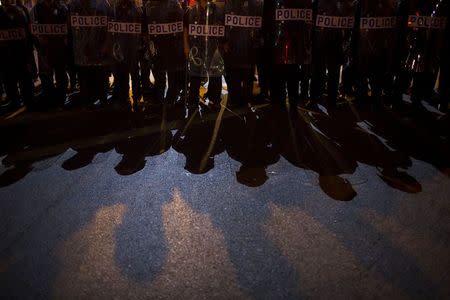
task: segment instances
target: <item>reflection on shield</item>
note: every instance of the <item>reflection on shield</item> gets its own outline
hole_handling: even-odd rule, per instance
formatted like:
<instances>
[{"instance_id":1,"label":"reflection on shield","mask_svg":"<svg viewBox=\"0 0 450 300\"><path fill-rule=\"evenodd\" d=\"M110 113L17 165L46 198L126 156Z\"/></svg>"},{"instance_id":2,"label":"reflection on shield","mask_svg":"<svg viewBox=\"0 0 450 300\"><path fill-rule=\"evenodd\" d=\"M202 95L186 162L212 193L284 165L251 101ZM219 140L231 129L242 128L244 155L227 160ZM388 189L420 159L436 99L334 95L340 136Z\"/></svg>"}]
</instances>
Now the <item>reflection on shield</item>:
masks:
<instances>
[{"instance_id":1,"label":"reflection on shield","mask_svg":"<svg viewBox=\"0 0 450 300\"><path fill-rule=\"evenodd\" d=\"M445 26L449 8L448 1L442 0L426 1L412 0L409 2L406 40L406 46L408 50L407 54L404 60L404 68L411 72L431 72L437 75L440 60L442 47L445 41ZM431 48L429 45L433 45Z\"/></svg>"},{"instance_id":2,"label":"reflection on shield","mask_svg":"<svg viewBox=\"0 0 450 300\"><path fill-rule=\"evenodd\" d=\"M204 13L198 4L190 8L187 14L190 51L188 59L188 71L191 76L206 77L221 77L224 73L224 62L222 54L222 46L225 33L223 9L214 3L208 1Z\"/></svg>"}]
</instances>

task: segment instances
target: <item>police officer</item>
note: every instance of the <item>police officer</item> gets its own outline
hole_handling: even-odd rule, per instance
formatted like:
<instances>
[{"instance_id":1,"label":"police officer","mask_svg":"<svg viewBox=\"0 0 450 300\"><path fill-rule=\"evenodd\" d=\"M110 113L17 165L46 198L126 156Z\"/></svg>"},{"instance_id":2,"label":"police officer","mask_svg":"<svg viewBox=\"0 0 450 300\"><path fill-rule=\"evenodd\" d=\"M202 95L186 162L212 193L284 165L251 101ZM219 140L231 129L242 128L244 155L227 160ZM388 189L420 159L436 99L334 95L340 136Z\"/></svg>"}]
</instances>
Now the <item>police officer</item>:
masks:
<instances>
[{"instance_id":1,"label":"police officer","mask_svg":"<svg viewBox=\"0 0 450 300\"><path fill-rule=\"evenodd\" d=\"M442 53L440 73L440 82L439 86L440 92L440 97L439 110L444 113L448 113L449 100L450 96L450 20L449 16L450 12L448 10L447 15L446 34L445 41L442 46Z\"/></svg>"},{"instance_id":2,"label":"police officer","mask_svg":"<svg viewBox=\"0 0 450 300\"><path fill-rule=\"evenodd\" d=\"M35 44L38 52L39 74L42 86L42 96L44 101L56 101L52 103L61 106L64 104L66 93L68 87L67 68L68 42L67 37L68 31L67 27L68 17L68 10L66 6L60 2L55 0L41 0L31 9L31 32L35 40ZM53 78L55 78L56 84L56 89L55 87Z\"/></svg>"},{"instance_id":3,"label":"police officer","mask_svg":"<svg viewBox=\"0 0 450 300\"><path fill-rule=\"evenodd\" d=\"M112 11L109 16L108 31L111 37L112 43L112 54L114 82L113 98L126 106L129 102L129 81L131 74L133 107L136 112L141 95L141 91L138 60L139 50L142 40L142 25L143 21L141 8L137 7L133 0L119 0L113 4Z\"/></svg>"},{"instance_id":4,"label":"police officer","mask_svg":"<svg viewBox=\"0 0 450 300\"><path fill-rule=\"evenodd\" d=\"M423 109L421 101L430 99L432 95L442 57L445 54L441 52L445 39L446 17L449 5L447 0L410 0L408 11L406 42L407 51L405 51L402 61L404 69L401 80L401 91L406 91L412 80L411 98L413 109L418 110Z\"/></svg>"},{"instance_id":5,"label":"police officer","mask_svg":"<svg viewBox=\"0 0 450 300\"><path fill-rule=\"evenodd\" d=\"M327 102L329 108L335 108L337 103L340 69L342 65L348 63L348 54L350 50L351 42L351 35L355 22L356 3L352 0L342 0L338 1L332 0L319 0L315 2L315 27L313 39L313 67L311 85L311 108L316 109L317 102L323 97L326 84L328 97Z\"/></svg>"},{"instance_id":6,"label":"police officer","mask_svg":"<svg viewBox=\"0 0 450 300\"><path fill-rule=\"evenodd\" d=\"M105 103L107 98L108 78L108 69L111 45L107 32L108 28L107 16L110 11L110 5L108 1L104 0L72 0L69 5L70 25L72 36L72 42L74 54L74 63L77 68L80 88L80 95L85 102L90 103Z\"/></svg>"},{"instance_id":7,"label":"police officer","mask_svg":"<svg viewBox=\"0 0 450 300\"><path fill-rule=\"evenodd\" d=\"M145 7L150 46L153 64L153 73L155 81L155 94L158 105L164 102L170 106L174 105L179 96L185 80L184 72L185 66L185 59L183 51L183 19L184 13L181 6L177 0L163 0L154 6L149 4ZM168 82L167 94L164 96L167 85L166 82Z\"/></svg>"},{"instance_id":8,"label":"police officer","mask_svg":"<svg viewBox=\"0 0 450 300\"><path fill-rule=\"evenodd\" d=\"M386 95L386 100L391 101L393 94L394 79L399 63L399 50L398 43L401 32L401 25L402 3L406 1L388 0L384 0L376 2L365 0L359 2L357 25L357 52L356 61L358 72L358 95L359 99L368 97L368 83L370 84L372 97L376 106L382 104L382 94Z\"/></svg>"},{"instance_id":9,"label":"police officer","mask_svg":"<svg viewBox=\"0 0 450 300\"><path fill-rule=\"evenodd\" d=\"M208 98L214 105L218 105L221 100L222 76L224 73L223 50L223 40L225 33L225 29L223 21L223 10L215 3L209 0L200 0L187 10L185 18L184 41L184 51L188 60L189 86L188 107L191 111L197 107L199 100L199 91L202 81L208 81Z\"/></svg>"},{"instance_id":10,"label":"police officer","mask_svg":"<svg viewBox=\"0 0 450 300\"><path fill-rule=\"evenodd\" d=\"M30 66L28 57L31 50L31 47L28 24L24 12L13 4L11 0L2 1L0 8L0 59L1 71L7 97L11 104L12 109L17 108L21 106L20 98L28 108L32 104L32 94L33 87ZM19 93L18 86L20 86L20 95Z\"/></svg>"},{"instance_id":11,"label":"police officer","mask_svg":"<svg viewBox=\"0 0 450 300\"><path fill-rule=\"evenodd\" d=\"M225 44L224 51L225 66L227 77L229 103L240 106L249 103L253 94L253 85L254 67L256 63L257 54L260 49L260 36L262 24L262 2L258 0L248 0L244 1L238 0L227 0L225 3Z\"/></svg>"},{"instance_id":12,"label":"police officer","mask_svg":"<svg viewBox=\"0 0 450 300\"><path fill-rule=\"evenodd\" d=\"M28 57L29 63L31 69L31 73L33 81L37 80L38 76L37 64L36 63L33 46L34 46L33 39L31 39L32 45L30 49ZM26 18L26 22L29 23L31 22L30 13L29 14L29 9L28 7L24 5L22 0L16 0L16 6L22 10L23 11Z\"/></svg>"},{"instance_id":13,"label":"police officer","mask_svg":"<svg viewBox=\"0 0 450 300\"><path fill-rule=\"evenodd\" d=\"M267 39L272 55L272 60L271 97L273 102L279 104L283 104L286 98L286 87L288 94L290 104L297 104L299 100L299 83L302 78L303 86L302 94L306 95L307 83L310 79L305 76L307 67L311 62L311 31L313 18L312 5L312 1L306 0L275 0L269 4L268 11L270 12L269 16L268 25L269 34ZM303 71L303 78L300 77Z\"/></svg>"}]
</instances>

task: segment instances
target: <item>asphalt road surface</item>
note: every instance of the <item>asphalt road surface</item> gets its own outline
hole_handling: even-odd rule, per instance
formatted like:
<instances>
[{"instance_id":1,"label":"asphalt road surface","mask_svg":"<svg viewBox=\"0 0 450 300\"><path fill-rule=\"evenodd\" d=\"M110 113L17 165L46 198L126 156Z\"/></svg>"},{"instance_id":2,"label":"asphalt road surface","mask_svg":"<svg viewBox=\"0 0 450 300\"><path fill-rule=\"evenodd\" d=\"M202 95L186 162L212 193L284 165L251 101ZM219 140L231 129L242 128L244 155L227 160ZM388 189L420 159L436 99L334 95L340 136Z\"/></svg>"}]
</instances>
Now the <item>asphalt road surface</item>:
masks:
<instances>
[{"instance_id":1,"label":"asphalt road surface","mask_svg":"<svg viewBox=\"0 0 450 300\"><path fill-rule=\"evenodd\" d=\"M447 120L434 112L404 113L385 111L373 112L347 105L333 114L311 112L260 105L257 109L199 111L185 120L181 111L134 113L108 109L36 113L22 112L2 116L0 123L0 298L191 299L204 299L405 298L442 299L450 297L450 129Z\"/></svg>"}]
</instances>

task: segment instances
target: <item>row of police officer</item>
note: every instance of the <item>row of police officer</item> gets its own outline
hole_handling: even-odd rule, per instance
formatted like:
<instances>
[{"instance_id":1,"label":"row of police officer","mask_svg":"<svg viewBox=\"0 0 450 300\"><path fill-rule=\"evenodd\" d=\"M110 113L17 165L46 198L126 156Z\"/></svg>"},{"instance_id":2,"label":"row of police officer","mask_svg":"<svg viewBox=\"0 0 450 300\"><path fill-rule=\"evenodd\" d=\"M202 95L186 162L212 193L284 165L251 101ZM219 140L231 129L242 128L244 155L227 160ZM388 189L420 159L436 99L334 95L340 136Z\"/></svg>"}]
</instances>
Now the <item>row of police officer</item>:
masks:
<instances>
[{"instance_id":1,"label":"row of police officer","mask_svg":"<svg viewBox=\"0 0 450 300\"><path fill-rule=\"evenodd\" d=\"M129 78L131 74L133 95L138 98L145 80L140 75L144 73L141 52L152 60L157 101L174 102L184 89L189 107L198 105L200 84L208 82L207 96L212 103L221 102L222 76L227 80L230 104L245 104L252 96L254 72L256 65L262 94L269 94L274 103L280 103L287 97L291 103L300 103L314 107L325 94L329 106L334 107L338 98L339 84L342 78L344 93L355 92L358 99L367 98L369 85L373 100L380 102L383 95L395 104L401 103L401 97L412 82L412 101L419 107L421 101L431 96L436 77L440 74L441 110L448 109L449 50L448 0L345 0L341 1L329 0L227 0L223 2L199 0L184 11L177 0L148 0L141 9L132 0L116 0L111 3L105 0L72 0L67 8L57 0L42 0L32 9L30 26L22 13L7 0L0 8L0 44L3 76L8 94L16 99L18 83L25 103L31 101L31 82L27 70L30 44L26 41L33 36L37 46L41 81L44 91L58 99L63 99L67 86L66 71L70 53L77 68L82 99L106 101L109 71L113 72L115 80L114 95L120 98L127 97Z\"/></svg>"}]
</instances>

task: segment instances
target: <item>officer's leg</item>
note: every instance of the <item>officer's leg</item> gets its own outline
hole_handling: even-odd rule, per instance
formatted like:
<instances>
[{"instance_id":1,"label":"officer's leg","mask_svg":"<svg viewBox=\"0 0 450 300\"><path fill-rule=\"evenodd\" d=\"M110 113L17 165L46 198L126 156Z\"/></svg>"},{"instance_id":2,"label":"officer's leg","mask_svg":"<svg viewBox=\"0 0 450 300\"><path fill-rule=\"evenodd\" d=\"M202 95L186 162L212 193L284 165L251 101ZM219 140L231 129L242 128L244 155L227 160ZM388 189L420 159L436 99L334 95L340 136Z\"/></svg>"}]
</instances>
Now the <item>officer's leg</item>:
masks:
<instances>
[{"instance_id":1,"label":"officer's leg","mask_svg":"<svg viewBox=\"0 0 450 300\"><path fill-rule=\"evenodd\" d=\"M156 101L158 104L162 104L164 102L164 98L165 90L167 85L166 82L167 82L166 75L166 70L161 66L157 64L156 63L153 69L153 74L155 82L154 85Z\"/></svg>"},{"instance_id":2,"label":"officer's leg","mask_svg":"<svg viewBox=\"0 0 450 300\"><path fill-rule=\"evenodd\" d=\"M327 85L328 99L328 103L329 107L333 108L336 107L337 103L338 92L339 86L339 79L340 65L338 64L329 64L328 67L328 78Z\"/></svg>"},{"instance_id":3,"label":"officer's leg","mask_svg":"<svg viewBox=\"0 0 450 300\"><path fill-rule=\"evenodd\" d=\"M96 95L98 100L99 100L103 103L105 103L107 99L108 83L108 75L109 73L106 67L102 66L98 67L97 68L96 75L98 76L96 81L93 81L98 83L98 88L96 89L97 95ZM128 84L128 73L127 75L127 86Z\"/></svg>"},{"instance_id":4,"label":"officer's leg","mask_svg":"<svg viewBox=\"0 0 450 300\"><path fill-rule=\"evenodd\" d=\"M209 78L208 89L208 95L210 100L215 104L219 105L221 101L222 83L222 78L221 76L217 76L215 77L211 77Z\"/></svg>"},{"instance_id":5,"label":"officer's leg","mask_svg":"<svg viewBox=\"0 0 450 300\"><path fill-rule=\"evenodd\" d=\"M343 67L342 80L342 94L346 96L353 96L353 90L355 83L355 75L356 69L353 62L352 62Z\"/></svg>"},{"instance_id":6,"label":"officer's leg","mask_svg":"<svg viewBox=\"0 0 450 300\"><path fill-rule=\"evenodd\" d=\"M226 70L227 77L228 99L228 103L226 103L230 106L236 106L240 105L242 99L240 98L242 97L241 93L240 70L237 70L229 66Z\"/></svg>"},{"instance_id":7,"label":"officer's leg","mask_svg":"<svg viewBox=\"0 0 450 300\"><path fill-rule=\"evenodd\" d=\"M444 113L448 112L449 101L450 95L450 66L442 68L441 68L439 81L440 81L439 85L440 97L439 110Z\"/></svg>"},{"instance_id":8,"label":"officer's leg","mask_svg":"<svg viewBox=\"0 0 450 300\"><path fill-rule=\"evenodd\" d=\"M245 68L247 69L243 69L243 73L242 92L242 96L244 101L243 104L246 105L250 103L253 97L253 86L254 68Z\"/></svg>"},{"instance_id":9,"label":"officer's leg","mask_svg":"<svg viewBox=\"0 0 450 300\"><path fill-rule=\"evenodd\" d=\"M380 66L378 66L374 64L370 64L370 73L368 77L371 90L371 103L375 105L379 105L381 101L381 84L382 80L380 79L381 73Z\"/></svg>"},{"instance_id":10,"label":"officer's leg","mask_svg":"<svg viewBox=\"0 0 450 300\"><path fill-rule=\"evenodd\" d=\"M189 85L189 93L188 102L187 104L188 108L197 108L199 100L199 91L201 83L202 78L197 76L190 76Z\"/></svg>"},{"instance_id":11,"label":"officer's leg","mask_svg":"<svg viewBox=\"0 0 450 300\"><path fill-rule=\"evenodd\" d=\"M19 69L20 73L19 78L19 85L20 87L22 100L25 105L26 105L29 109L32 104L33 96L33 85L32 74L30 68L28 64L22 64Z\"/></svg>"},{"instance_id":12,"label":"officer's leg","mask_svg":"<svg viewBox=\"0 0 450 300\"><path fill-rule=\"evenodd\" d=\"M145 51L141 51L139 55L140 76L141 84L144 93L149 93L151 88L150 75L151 63L145 56Z\"/></svg>"},{"instance_id":13,"label":"officer's leg","mask_svg":"<svg viewBox=\"0 0 450 300\"><path fill-rule=\"evenodd\" d=\"M48 104L52 103L54 95L55 88L54 81L54 71L49 61L49 57L45 56L45 53L39 53L39 77L41 81L42 92L42 96L41 100Z\"/></svg>"},{"instance_id":14,"label":"officer's leg","mask_svg":"<svg viewBox=\"0 0 450 300\"><path fill-rule=\"evenodd\" d=\"M3 82L4 82L3 78L3 74L4 73L0 72L0 101L3 100L4 88Z\"/></svg>"},{"instance_id":15,"label":"officer's leg","mask_svg":"<svg viewBox=\"0 0 450 300\"><path fill-rule=\"evenodd\" d=\"M120 77L121 77L119 65L118 63L114 63L112 67L112 72L114 80L113 81L113 92L112 90L113 99L116 100L119 98L120 98Z\"/></svg>"},{"instance_id":16,"label":"officer's leg","mask_svg":"<svg viewBox=\"0 0 450 300\"><path fill-rule=\"evenodd\" d=\"M313 56L312 74L311 83L311 101L313 104L317 104L323 96L325 81L326 70L326 66L325 61L323 55L323 51L316 49L319 52Z\"/></svg>"},{"instance_id":17,"label":"officer's leg","mask_svg":"<svg viewBox=\"0 0 450 300\"><path fill-rule=\"evenodd\" d=\"M35 81L37 79L38 75L38 69L36 61L37 53L33 47L32 51L31 49L29 54L30 68L30 72L32 80L33 81Z\"/></svg>"},{"instance_id":18,"label":"officer's leg","mask_svg":"<svg viewBox=\"0 0 450 300\"><path fill-rule=\"evenodd\" d=\"M258 81L260 89L260 92L263 97L268 97L270 85L271 72L270 69L271 64L270 63L271 60L270 51L267 47L263 47L258 53L259 53L258 58L257 70L258 74Z\"/></svg>"},{"instance_id":19,"label":"officer's leg","mask_svg":"<svg viewBox=\"0 0 450 300\"><path fill-rule=\"evenodd\" d=\"M270 82L271 84L271 92L270 90L271 98L271 102L274 104L280 105L284 105L285 104L286 96L286 91L285 70L283 65L273 65L272 67L273 75Z\"/></svg>"},{"instance_id":20,"label":"officer's leg","mask_svg":"<svg viewBox=\"0 0 450 300\"><path fill-rule=\"evenodd\" d=\"M129 71L130 72L132 87L133 99L138 99L141 97L142 93L141 83L140 78L139 70L139 66L137 61L131 63Z\"/></svg>"},{"instance_id":21,"label":"officer's leg","mask_svg":"<svg viewBox=\"0 0 450 300\"><path fill-rule=\"evenodd\" d=\"M391 105L393 104L394 86L394 77L392 73L393 72L387 72L381 76L382 88L383 92L384 90L384 95L383 100L386 105Z\"/></svg>"},{"instance_id":22,"label":"officer's leg","mask_svg":"<svg viewBox=\"0 0 450 300\"><path fill-rule=\"evenodd\" d=\"M309 64L304 64L301 66L300 75L300 97L299 97L301 102L306 102L309 97L308 96L310 83L311 73L311 65Z\"/></svg>"},{"instance_id":23,"label":"officer's leg","mask_svg":"<svg viewBox=\"0 0 450 300\"><path fill-rule=\"evenodd\" d=\"M71 91L75 91L77 88L77 81L78 83L77 76L77 68L74 63L73 59L73 53L69 53L69 57L67 67L70 80L70 89ZM72 50L69 51L73 52Z\"/></svg>"},{"instance_id":24,"label":"officer's leg","mask_svg":"<svg viewBox=\"0 0 450 300\"><path fill-rule=\"evenodd\" d=\"M62 63L55 65L54 71L55 69L56 90L56 94L58 105L63 105L64 103L68 87L68 79L66 69L66 65L65 63Z\"/></svg>"},{"instance_id":25,"label":"officer's leg","mask_svg":"<svg viewBox=\"0 0 450 300\"><path fill-rule=\"evenodd\" d=\"M127 72L126 68L124 67L122 63L115 63L113 67L114 84L113 95L116 101L121 102L125 101L124 100L124 99L128 99L128 95L129 91L128 87L128 83L127 83L129 75Z\"/></svg>"},{"instance_id":26,"label":"officer's leg","mask_svg":"<svg viewBox=\"0 0 450 300\"><path fill-rule=\"evenodd\" d=\"M423 77L421 74L422 73L414 73L413 76L413 81L411 89L411 100L413 104L413 106L418 106L420 105L421 97L422 84L424 84L420 81L424 78Z\"/></svg>"},{"instance_id":27,"label":"officer's leg","mask_svg":"<svg viewBox=\"0 0 450 300\"><path fill-rule=\"evenodd\" d=\"M287 84L288 96L290 104L295 105L298 103L300 82L299 83L300 78L299 76L300 72L299 65L288 65L286 69L288 71L286 72L287 78Z\"/></svg>"},{"instance_id":28,"label":"officer's leg","mask_svg":"<svg viewBox=\"0 0 450 300\"><path fill-rule=\"evenodd\" d=\"M180 94L180 92L182 88L184 80L184 72L182 71L170 71L172 72L167 72L168 82L168 88L166 98L166 103L170 105L174 105L176 102Z\"/></svg>"},{"instance_id":29,"label":"officer's leg","mask_svg":"<svg viewBox=\"0 0 450 300\"><path fill-rule=\"evenodd\" d=\"M418 108L419 110L422 106L421 101L430 96L431 96L432 90L432 84L429 83L433 81L431 74L430 74L426 72L421 72L419 73L415 73L413 79L413 85L411 91L411 99L413 107L414 108Z\"/></svg>"},{"instance_id":30,"label":"officer's leg","mask_svg":"<svg viewBox=\"0 0 450 300\"><path fill-rule=\"evenodd\" d=\"M83 66L82 68L81 66L76 68L78 68L78 77L80 93L81 98L82 102L87 103L91 103L89 87L90 87L90 76L89 71L90 73L91 68Z\"/></svg>"},{"instance_id":31,"label":"officer's leg","mask_svg":"<svg viewBox=\"0 0 450 300\"><path fill-rule=\"evenodd\" d=\"M4 68L5 73L4 80L4 86L6 95L8 100L13 108L16 108L20 106L20 100L18 88L18 75L19 77L17 70L14 66L8 65L4 66Z\"/></svg>"},{"instance_id":32,"label":"officer's leg","mask_svg":"<svg viewBox=\"0 0 450 300\"><path fill-rule=\"evenodd\" d=\"M396 110L401 109L403 106L403 94L406 92L410 85L412 79L412 75L408 72L399 68L396 72L395 74L393 92L393 105Z\"/></svg>"}]
</instances>

